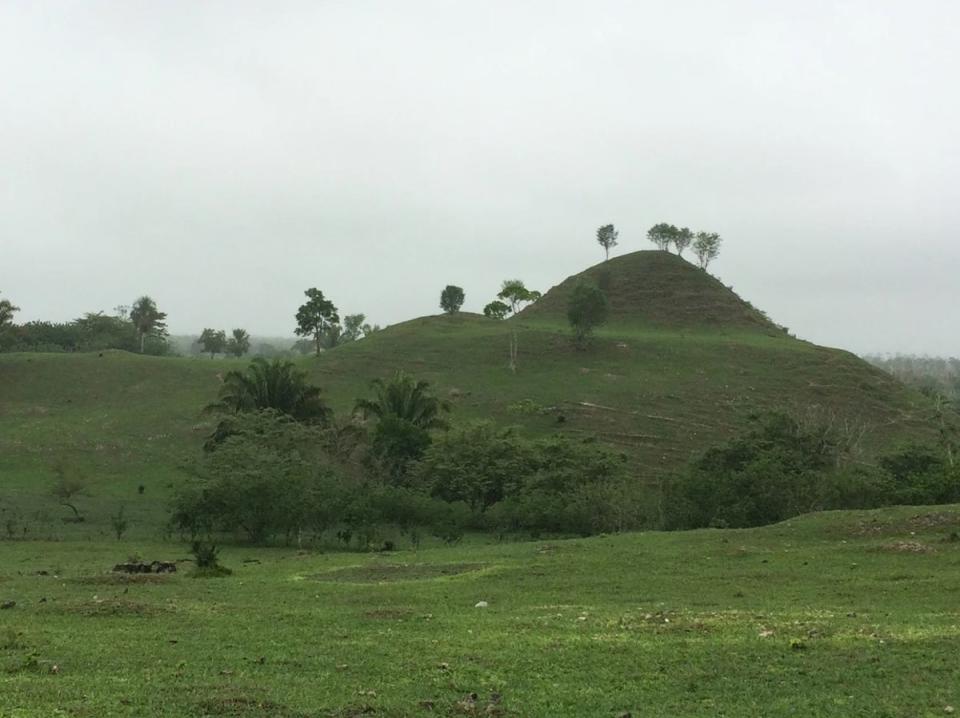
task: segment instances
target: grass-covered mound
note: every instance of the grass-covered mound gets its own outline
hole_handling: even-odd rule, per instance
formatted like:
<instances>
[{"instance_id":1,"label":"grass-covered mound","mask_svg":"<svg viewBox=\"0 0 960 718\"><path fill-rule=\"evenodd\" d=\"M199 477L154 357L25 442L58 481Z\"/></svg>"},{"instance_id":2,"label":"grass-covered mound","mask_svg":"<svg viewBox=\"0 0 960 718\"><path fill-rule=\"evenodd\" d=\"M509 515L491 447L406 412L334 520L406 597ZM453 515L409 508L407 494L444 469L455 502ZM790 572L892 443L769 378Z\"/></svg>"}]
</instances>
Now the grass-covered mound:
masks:
<instances>
[{"instance_id":1,"label":"grass-covered mound","mask_svg":"<svg viewBox=\"0 0 960 718\"><path fill-rule=\"evenodd\" d=\"M712 275L678 256L667 251L639 251L613 258L568 278L545 293L541 300L526 308L521 315L524 320L549 320L565 323L570 294L579 281L586 280L602 288L606 294L610 305L609 322L619 326L677 328L718 328L730 331L746 330L766 332L782 331L761 312L754 308Z\"/></svg>"}]
</instances>

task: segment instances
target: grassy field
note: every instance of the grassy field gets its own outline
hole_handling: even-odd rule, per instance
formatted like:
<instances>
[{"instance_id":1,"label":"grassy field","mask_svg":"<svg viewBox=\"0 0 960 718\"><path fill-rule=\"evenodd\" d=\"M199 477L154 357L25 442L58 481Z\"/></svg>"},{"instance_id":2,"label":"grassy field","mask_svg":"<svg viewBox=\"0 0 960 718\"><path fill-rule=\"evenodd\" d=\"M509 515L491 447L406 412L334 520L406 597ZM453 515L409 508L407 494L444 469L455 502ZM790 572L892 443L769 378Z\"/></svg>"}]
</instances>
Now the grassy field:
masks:
<instances>
[{"instance_id":1,"label":"grassy field","mask_svg":"<svg viewBox=\"0 0 960 718\"><path fill-rule=\"evenodd\" d=\"M300 553L294 550L227 548L221 557L235 575L219 579L192 579L186 562L174 576L124 579L108 571L134 551L146 558L182 559L183 547L146 541L0 542L0 601L16 601L16 607L0 611L0 716L427 716L431 715L632 716L941 716L960 703L960 666L955 658L960 629L960 542L960 507L913 508L820 514L757 530L630 534L579 540L497 544L476 540L470 545L386 554Z\"/></svg>"}]
</instances>

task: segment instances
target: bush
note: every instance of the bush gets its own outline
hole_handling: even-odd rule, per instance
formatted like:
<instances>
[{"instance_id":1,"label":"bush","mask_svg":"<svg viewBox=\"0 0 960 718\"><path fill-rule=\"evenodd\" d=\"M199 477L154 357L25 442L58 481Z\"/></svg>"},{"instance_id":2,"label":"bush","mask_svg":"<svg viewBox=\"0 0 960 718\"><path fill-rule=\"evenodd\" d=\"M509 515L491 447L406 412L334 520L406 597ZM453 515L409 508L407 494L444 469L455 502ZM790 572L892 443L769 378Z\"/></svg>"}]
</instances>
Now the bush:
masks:
<instances>
[{"instance_id":1,"label":"bush","mask_svg":"<svg viewBox=\"0 0 960 718\"><path fill-rule=\"evenodd\" d=\"M503 533L518 531L587 534L630 526L629 511L621 510L631 502L620 504L612 497L625 497L630 493L625 456L613 454L589 442L576 442L560 436L542 440L524 440L510 430L498 429L487 421L455 429L436 439L412 473L411 484L442 501L459 503L473 512L477 526Z\"/></svg>"},{"instance_id":2,"label":"bush","mask_svg":"<svg viewBox=\"0 0 960 718\"><path fill-rule=\"evenodd\" d=\"M698 528L707 526L740 528L774 523L805 512L828 509L863 509L895 504L934 504L960 500L960 475L936 448L910 445L881 458L877 467L843 465L844 446L820 426L803 425L782 414L772 414L760 419L758 425L739 438L709 450L691 464L688 470L672 480L664 492L664 527L670 529Z\"/></svg>"},{"instance_id":3,"label":"bush","mask_svg":"<svg viewBox=\"0 0 960 718\"><path fill-rule=\"evenodd\" d=\"M213 450L206 453L196 468L196 476L177 490L174 499L172 522L175 527L194 536L216 532L243 532L252 543L262 544L279 535L289 542L305 530L324 531L335 519L330 506L339 500L339 482L333 469L325 460L319 448L320 438L319 429L301 424L291 418L273 411L237 415L231 426L231 431Z\"/></svg>"}]
</instances>

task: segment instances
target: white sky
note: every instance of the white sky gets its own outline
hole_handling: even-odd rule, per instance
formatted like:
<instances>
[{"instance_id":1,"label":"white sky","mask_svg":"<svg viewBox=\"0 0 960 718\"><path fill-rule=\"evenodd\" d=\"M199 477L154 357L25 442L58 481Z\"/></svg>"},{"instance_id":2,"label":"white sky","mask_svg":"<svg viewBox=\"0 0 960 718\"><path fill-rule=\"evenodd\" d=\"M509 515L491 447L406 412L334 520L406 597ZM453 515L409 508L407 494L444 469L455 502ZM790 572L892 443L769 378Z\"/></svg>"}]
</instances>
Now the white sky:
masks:
<instances>
[{"instance_id":1,"label":"white sky","mask_svg":"<svg viewBox=\"0 0 960 718\"><path fill-rule=\"evenodd\" d=\"M288 334L305 288L317 286L345 313L362 312L381 325L438 311L439 290L449 282L466 288L466 309L479 311L508 276L543 290L604 257L593 236L597 226L613 221L621 232L616 254L648 247L645 230L659 220L722 233L726 243L715 273L802 338L856 350L960 355L960 41L960 2L932 0L770 0L397 2L6 1L0 4L0 291L23 308L17 320L64 320L131 301L142 293L154 295L175 333L242 326L257 334Z\"/></svg>"}]
</instances>

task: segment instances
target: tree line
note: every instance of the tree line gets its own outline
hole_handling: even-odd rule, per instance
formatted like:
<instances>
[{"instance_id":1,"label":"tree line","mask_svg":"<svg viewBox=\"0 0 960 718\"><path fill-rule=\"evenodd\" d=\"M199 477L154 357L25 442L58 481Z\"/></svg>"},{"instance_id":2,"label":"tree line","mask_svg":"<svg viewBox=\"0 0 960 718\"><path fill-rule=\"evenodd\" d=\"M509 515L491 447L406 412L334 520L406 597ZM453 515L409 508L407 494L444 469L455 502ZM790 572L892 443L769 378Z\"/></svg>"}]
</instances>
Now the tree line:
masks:
<instances>
[{"instance_id":1,"label":"tree line","mask_svg":"<svg viewBox=\"0 0 960 718\"><path fill-rule=\"evenodd\" d=\"M122 305L115 308L113 314L101 312L89 312L70 322L33 321L20 324L13 323L13 314L20 310L8 300L0 300L0 351L44 351L65 352L116 349L147 354L161 355L169 353L166 313L160 311L152 298L145 295L136 299L131 306Z\"/></svg>"}]
</instances>

